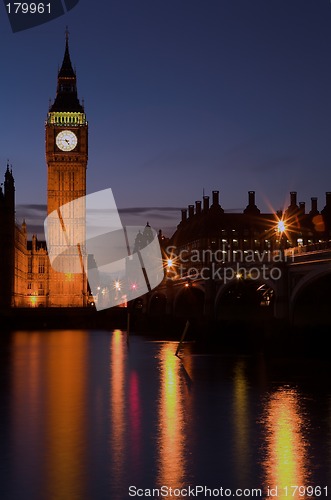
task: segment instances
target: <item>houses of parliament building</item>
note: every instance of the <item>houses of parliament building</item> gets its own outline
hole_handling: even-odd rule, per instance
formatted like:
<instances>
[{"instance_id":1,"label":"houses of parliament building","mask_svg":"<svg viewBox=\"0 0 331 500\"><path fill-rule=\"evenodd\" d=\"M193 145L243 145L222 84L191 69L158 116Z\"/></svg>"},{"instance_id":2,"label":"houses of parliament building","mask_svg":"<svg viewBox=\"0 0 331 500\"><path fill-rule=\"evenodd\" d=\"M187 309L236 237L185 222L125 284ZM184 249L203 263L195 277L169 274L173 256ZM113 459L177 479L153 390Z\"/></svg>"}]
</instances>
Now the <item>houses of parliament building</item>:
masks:
<instances>
[{"instance_id":1,"label":"houses of parliament building","mask_svg":"<svg viewBox=\"0 0 331 500\"><path fill-rule=\"evenodd\" d=\"M160 238L161 246L166 244L179 252L184 249L188 256L192 250L221 249L230 257L240 251L252 250L257 253L266 250L273 251L281 243L277 231L277 221L284 219L288 227L282 242L285 248L327 242L331 241L331 192L326 193L325 207L319 212L316 198L311 198L311 207L307 211L304 202L297 203L297 192L290 192L290 204L284 213L261 213L255 203L255 191L248 191L248 204L242 213L228 213L222 208L219 198L219 191L213 191L210 204L209 195L182 210L182 218L171 238ZM0 309L36 307L88 307L90 300L88 282L85 272L60 272L53 269L45 242L39 241L34 235L29 242L26 223L18 224L15 218L15 184L12 170L8 163L3 183L0 187ZM45 137L47 172L47 215L60 212L60 207L86 195L86 173L88 157L88 125L84 109L78 97L75 72L71 63L67 32L63 62L58 73L56 97L49 109L45 126ZM55 252L61 253L61 248L55 248ZM165 261L167 256L163 247Z\"/></svg>"}]
</instances>

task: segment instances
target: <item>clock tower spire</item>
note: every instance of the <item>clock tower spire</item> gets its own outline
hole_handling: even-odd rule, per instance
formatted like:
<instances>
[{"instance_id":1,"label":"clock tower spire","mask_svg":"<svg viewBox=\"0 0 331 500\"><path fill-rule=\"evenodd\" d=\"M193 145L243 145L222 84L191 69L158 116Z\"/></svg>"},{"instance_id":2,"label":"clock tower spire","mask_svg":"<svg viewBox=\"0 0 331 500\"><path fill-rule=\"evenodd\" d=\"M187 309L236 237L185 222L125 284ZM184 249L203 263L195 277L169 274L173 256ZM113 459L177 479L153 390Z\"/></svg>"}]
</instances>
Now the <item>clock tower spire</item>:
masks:
<instances>
[{"instance_id":1,"label":"clock tower spire","mask_svg":"<svg viewBox=\"0 0 331 500\"><path fill-rule=\"evenodd\" d=\"M73 68L71 61L69 49L69 33L67 28L66 33L66 38L65 51L61 68L58 73L58 78L56 96L54 103L50 108L50 112L69 112L67 111L84 113L84 107L80 104L77 93L77 81L76 74Z\"/></svg>"},{"instance_id":2,"label":"clock tower spire","mask_svg":"<svg viewBox=\"0 0 331 500\"><path fill-rule=\"evenodd\" d=\"M72 66L69 49L69 33L66 29L64 58L58 73L55 101L50 105L45 126L46 146L46 159L48 175L47 186L47 213L58 212L60 207L86 195L86 174L88 155L88 125L84 109L78 97L76 73ZM82 273L72 272L68 268L64 274L51 269L49 288L50 293L48 302L50 306L59 307L81 307L87 305L87 280L84 270L86 257L81 255ZM85 237L85 209L81 203L80 210L76 210L72 216L72 220L67 221L70 227L70 234L73 240L84 241ZM63 254L66 242L61 240L52 228L48 228L48 238L51 244L50 251L57 255ZM76 256L66 256L66 262L73 261L73 269L76 267L74 263Z\"/></svg>"}]
</instances>

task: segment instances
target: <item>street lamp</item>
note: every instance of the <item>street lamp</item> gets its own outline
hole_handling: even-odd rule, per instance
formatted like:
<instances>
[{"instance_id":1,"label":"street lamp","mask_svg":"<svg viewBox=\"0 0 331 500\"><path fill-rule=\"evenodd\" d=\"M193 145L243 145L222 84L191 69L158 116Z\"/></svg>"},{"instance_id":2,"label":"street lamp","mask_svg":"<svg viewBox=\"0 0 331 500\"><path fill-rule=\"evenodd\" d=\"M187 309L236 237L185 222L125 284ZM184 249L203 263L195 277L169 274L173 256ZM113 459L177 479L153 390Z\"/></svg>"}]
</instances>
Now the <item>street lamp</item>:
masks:
<instances>
[{"instance_id":1,"label":"street lamp","mask_svg":"<svg viewBox=\"0 0 331 500\"><path fill-rule=\"evenodd\" d=\"M278 231L282 236L282 233L284 233L286 229L286 225L284 220L282 218L280 221L279 219L277 226Z\"/></svg>"},{"instance_id":2,"label":"street lamp","mask_svg":"<svg viewBox=\"0 0 331 500\"><path fill-rule=\"evenodd\" d=\"M276 231L278 232L279 238L279 246L280 254L283 261L285 247L286 245L286 235L287 225L285 220L283 219L279 219L277 223L277 227Z\"/></svg>"},{"instance_id":3,"label":"street lamp","mask_svg":"<svg viewBox=\"0 0 331 500\"><path fill-rule=\"evenodd\" d=\"M167 279L173 279L176 275L176 258L171 256L164 258L164 265Z\"/></svg>"}]
</instances>

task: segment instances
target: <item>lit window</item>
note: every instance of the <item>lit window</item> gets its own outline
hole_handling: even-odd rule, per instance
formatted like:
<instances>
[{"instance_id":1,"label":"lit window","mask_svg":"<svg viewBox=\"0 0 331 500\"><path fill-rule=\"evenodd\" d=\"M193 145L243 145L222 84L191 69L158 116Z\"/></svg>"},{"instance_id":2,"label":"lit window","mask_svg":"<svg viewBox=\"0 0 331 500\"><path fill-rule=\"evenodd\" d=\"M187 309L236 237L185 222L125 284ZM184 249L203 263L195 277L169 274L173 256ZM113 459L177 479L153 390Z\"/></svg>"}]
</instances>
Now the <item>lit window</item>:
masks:
<instances>
[{"instance_id":1,"label":"lit window","mask_svg":"<svg viewBox=\"0 0 331 500\"><path fill-rule=\"evenodd\" d=\"M39 259L38 268L38 273L43 274L45 273L45 259L44 257L40 257Z\"/></svg>"}]
</instances>

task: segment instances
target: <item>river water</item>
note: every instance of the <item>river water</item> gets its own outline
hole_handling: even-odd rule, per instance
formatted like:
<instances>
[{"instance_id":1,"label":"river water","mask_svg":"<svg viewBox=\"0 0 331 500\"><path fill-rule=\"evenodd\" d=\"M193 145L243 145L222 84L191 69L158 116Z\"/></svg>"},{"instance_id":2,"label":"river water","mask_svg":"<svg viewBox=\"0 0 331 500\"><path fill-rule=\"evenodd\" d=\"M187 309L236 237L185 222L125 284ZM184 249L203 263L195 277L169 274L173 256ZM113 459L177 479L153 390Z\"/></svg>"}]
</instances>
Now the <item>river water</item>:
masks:
<instances>
[{"instance_id":1,"label":"river water","mask_svg":"<svg viewBox=\"0 0 331 500\"><path fill-rule=\"evenodd\" d=\"M178 342L154 340L133 334L128 337L121 331L19 331L1 335L0 358L0 500L124 500L132 498L213 498L226 496L264 498L327 498L331 496L331 404L330 363L315 359L273 359L260 354L252 356L227 356L220 353L198 353L193 343L184 343L176 357Z\"/></svg>"}]
</instances>

